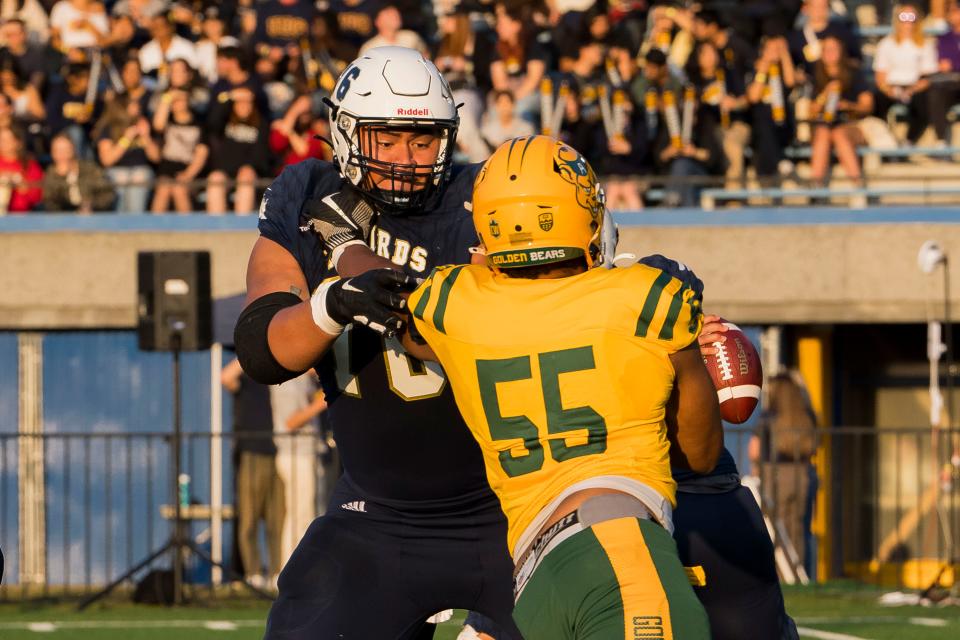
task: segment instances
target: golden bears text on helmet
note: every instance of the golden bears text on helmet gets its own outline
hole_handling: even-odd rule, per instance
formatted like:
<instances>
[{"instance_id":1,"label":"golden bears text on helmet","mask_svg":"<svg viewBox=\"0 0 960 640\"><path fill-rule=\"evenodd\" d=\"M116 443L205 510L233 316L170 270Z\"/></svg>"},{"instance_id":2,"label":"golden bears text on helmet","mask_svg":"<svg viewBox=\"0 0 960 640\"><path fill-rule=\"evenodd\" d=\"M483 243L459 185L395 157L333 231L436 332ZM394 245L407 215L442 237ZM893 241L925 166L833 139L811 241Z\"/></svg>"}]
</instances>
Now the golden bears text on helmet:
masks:
<instances>
[{"instance_id":1,"label":"golden bears text on helmet","mask_svg":"<svg viewBox=\"0 0 960 640\"><path fill-rule=\"evenodd\" d=\"M474 186L473 203L474 223L492 267L509 268L554 263L583 257L589 267L594 265L600 254L604 201L603 194L593 169L575 149L551 137L538 135L518 138L505 142L489 158L478 175Z\"/></svg>"}]
</instances>

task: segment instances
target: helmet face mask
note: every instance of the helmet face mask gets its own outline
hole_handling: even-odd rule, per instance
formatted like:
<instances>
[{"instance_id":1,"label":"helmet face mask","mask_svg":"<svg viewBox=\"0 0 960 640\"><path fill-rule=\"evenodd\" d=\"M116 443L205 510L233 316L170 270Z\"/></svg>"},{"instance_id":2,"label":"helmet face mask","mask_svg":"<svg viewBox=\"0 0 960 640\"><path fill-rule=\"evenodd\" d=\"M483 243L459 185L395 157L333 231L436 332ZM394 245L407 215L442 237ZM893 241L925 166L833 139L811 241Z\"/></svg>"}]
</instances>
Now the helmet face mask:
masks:
<instances>
[{"instance_id":1,"label":"helmet face mask","mask_svg":"<svg viewBox=\"0 0 960 640\"><path fill-rule=\"evenodd\" d=\"M449 178L459 118L449 87L434 65L414 50L401 47L380 47L371 50L353 62L341 75L333 92L334 98L330 115L334 152L342 173L382 213L403 213L425 209L442 190ZM413 140L421 130L437 142L436 155L411 153L401 155L402 162L394 162L381 157L378 137L382 134L402 136L407 132Z\"/></svg>"},{"instance_id":2,"label":"helmet face mask","mask_svg":"<svg viewBox=\"0 0 960 640\"><path fill-rule=\"evenodd\" d=\"M455 134L456 123L406 125L396 122L370 121L357 119L354 127L353 142L347 161L345 176L353 182L353 177L359 175L360 179L355 183L367 198L378 205L378 209L385 213L399 213L424 208L442 189L451 167L450 140ZM404 155L414 162L393 162L387 159L381 159L380 144L384 136L392 144L430 145L419 154L415 151ZM429 156L433 161L424 161L423 156Z\"/></svg>"}]
</instances>

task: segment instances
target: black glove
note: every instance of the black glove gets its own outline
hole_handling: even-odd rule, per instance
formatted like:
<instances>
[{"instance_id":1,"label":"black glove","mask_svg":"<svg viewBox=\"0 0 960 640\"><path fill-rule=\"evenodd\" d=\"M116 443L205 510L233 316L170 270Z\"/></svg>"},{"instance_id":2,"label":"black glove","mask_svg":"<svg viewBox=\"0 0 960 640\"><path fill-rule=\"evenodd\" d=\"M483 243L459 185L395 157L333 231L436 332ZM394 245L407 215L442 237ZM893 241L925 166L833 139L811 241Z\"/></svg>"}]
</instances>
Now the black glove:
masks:
<instances>
[{"instance_id":1,"label":"black glove","mask_svg":"<svg viewBox=\"0 0 960 640\"><path fill-rule=\"evenodd\" d=\"M647 266L657 268L678 279L689 286L694 292L696 300L702 300L704 284L691 269L682 263L668 258L659 254L655 254L641 258L638 262Z\"/></svg>"},{"instance_id":2,"label":"black glove","mask_svg":"<svg viewBox=\"0 0 960 640\"><path fill-rule=\"evenodd\" d=\"M310 228L319 235L335 266L344 248L349 245L358 243L366 245L370 230L375 218L375 212L363 198L360 192L354 188L346 186L340 191L318 199L308 201L301 217L302 225Z\"/></svg>"},{"instance_id":3,"label":"black glove","mask_svg":"<svg viewBox=\"0 0 960 640\"><path fill-rule=\"evenodd\" d=\"M412 292L418 285L418 281L402 272L387 268L371 270L353 278L330 281L320 286L310 299L314 320L319 327L331 335L338 335L346 324L352 323L364 325L388 337L394 336L404 324L402 314L406 308L406 302L401 293Z\"/></svg>"}]
</instances>

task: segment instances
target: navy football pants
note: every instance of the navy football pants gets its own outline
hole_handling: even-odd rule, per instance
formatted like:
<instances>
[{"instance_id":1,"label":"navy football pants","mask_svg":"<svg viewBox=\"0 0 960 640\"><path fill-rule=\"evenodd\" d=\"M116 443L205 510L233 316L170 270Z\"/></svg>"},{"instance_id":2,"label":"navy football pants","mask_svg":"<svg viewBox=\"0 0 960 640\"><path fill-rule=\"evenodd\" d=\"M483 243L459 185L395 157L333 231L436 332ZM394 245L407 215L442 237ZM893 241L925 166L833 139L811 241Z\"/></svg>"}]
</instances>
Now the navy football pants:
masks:
<instances>
[{"instance_id":1,"label":"navy football pants","mask_svg":"<svg viewBox=\"0 0 960 640\"><path fill-rule=\"evenodd\" d=\"M506 549L506 523L496 499L488 491L473 500L418 502L398 507L366 498L344 475L337 484L326 515L314 520L279 577L279 596L269 614L265 638L269 640L413 640L433 635L422 621L440 611L453 608L471 609L485 614L520 638L512 619L512 563Z\"/></svg>"},{"instance_id":2,"label":"navy football pants","mask_svg":"<svg viewBox=\"0 0 960 640\"><path fill-rule=\"evenodd\" d=\"M675 538L682 563L686 566L702 566L706 576L706 586L693 589L708 612L713 640L776 640L798 638L794 623L787 615L774 561L773 546L764 523L760 509L748 488L740 487L729 492L714 494L677 492L678 507L674 513Z\"/></svg>"}]
</instances>

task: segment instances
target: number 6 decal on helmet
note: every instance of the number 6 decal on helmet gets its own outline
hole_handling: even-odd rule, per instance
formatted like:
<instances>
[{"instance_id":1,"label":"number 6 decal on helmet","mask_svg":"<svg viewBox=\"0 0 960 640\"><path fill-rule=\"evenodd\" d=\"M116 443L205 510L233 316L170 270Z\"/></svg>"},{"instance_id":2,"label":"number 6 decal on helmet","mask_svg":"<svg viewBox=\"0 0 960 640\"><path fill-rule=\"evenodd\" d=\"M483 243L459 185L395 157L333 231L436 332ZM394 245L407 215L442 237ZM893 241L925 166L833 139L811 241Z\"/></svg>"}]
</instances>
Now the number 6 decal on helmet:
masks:
<instances>
[{"instance_id":1,"label":"number 6 decal on helmet","mask_svg":"<svg viewBox=\"0 0 960 640\"><path fill-rule=\"evenodd\" d=\"M339 87L337 88L336 95L337 100L343 100L349 90L350 86L352 80L357 78L360 74L360 69L355 66L350 66L342 75Z\"/></svg>"}]
</instances>

